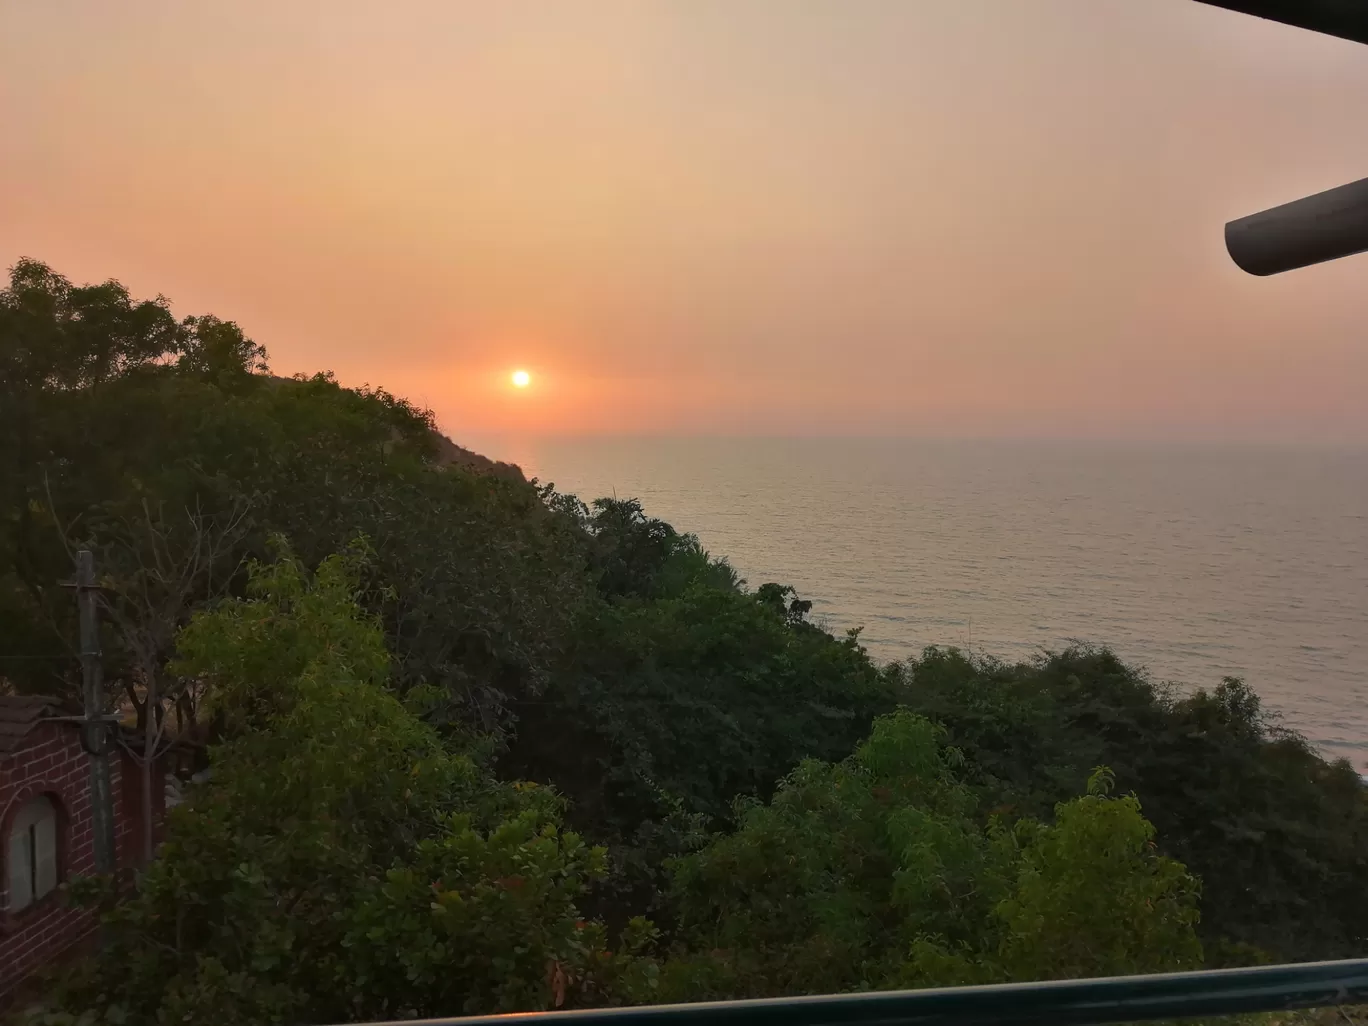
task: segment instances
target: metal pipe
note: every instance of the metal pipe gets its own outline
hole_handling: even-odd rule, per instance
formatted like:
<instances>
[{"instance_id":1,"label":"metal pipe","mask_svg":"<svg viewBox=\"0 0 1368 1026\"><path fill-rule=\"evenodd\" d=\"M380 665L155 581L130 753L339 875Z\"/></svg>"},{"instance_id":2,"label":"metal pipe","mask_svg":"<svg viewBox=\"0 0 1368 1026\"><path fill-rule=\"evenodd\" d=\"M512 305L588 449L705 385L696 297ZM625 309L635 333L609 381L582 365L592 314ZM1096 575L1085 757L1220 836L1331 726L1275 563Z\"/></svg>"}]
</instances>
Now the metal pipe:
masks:
<instances>
[{"instance_id":1,"label":"metal pipe","mask_svg":"<svg viewBox=\"0 0 1368 1026\"><path fill-rule=\"evenodd\" d=\"M76 588L78 597L85 722L82 738L90 759L90 801L95 869L97 873L108 874L115 871L117 857L109 749L109 727L104 712L106 697L104 693L99 636L96 583L93 556L89 550L82 549L77 554Z\"/></svg>"},{"instance_id":2,"label":"metal pipe","mask_svg":"<svg viewBox=\"0 0 1368 1026\"><path fill-rule=\"evenodd\" d=\"M1225 228L1227 250L1236 264L1250 274L1264 276L1368 251L1368 178L1348 184L1229 222Z\"/></svg>"},{"instance_id":3,"label":"metal pipe","mask_svg":"<svg viewBox=\"0 0 1368 1026\"><path fill-rule=\"evenodd\" d=\"M473 1017L406 1021L405 1026L715 1026L1086 1026L1146 1020L1262 1012L1368 1002L1368 959L1353 960L1095 979L833 995L553 1012L518 1013Z\"/></svg>"}]
</instances>

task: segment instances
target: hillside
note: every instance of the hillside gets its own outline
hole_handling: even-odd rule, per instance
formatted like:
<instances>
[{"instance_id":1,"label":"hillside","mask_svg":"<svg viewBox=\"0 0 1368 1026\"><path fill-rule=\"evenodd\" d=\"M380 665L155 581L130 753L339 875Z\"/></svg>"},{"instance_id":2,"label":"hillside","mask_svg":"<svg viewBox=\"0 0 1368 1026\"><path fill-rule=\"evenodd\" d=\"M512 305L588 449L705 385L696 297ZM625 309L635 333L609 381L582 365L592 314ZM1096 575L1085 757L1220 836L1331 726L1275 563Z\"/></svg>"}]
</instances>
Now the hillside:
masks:
<instances>
[{"instance_id":1,"label":"hillside","mask_svg":"<svg viewBox=\"0 0 1368 1026\"><path fill-rule=\"evenodd\" d=\"M432 426L429 433L436 452L436 462L442 466L454 466L479 473L487 474L517 482L526 482L521 468L513 464L494 460L461 446ZM275 385L288 387L302 380L307 380L307 376L290 377L266 372L259 375ZM392 438L397 442L401 437L401 432L397 429L392 432Z\"/></svg>"},{"instance_id":2,"label":"hillside","mask_svg":"<svg viewBox=\"0 0 1368 1026\"><path fill-rule=\"evenodd\" d=\"M492 460L457 444L444 434L434 430L433 437L437 447L439 465L456 466L479 473L484 473L519 482L525 482L525 477L520 467L514 464Z\"/></svg>"}]
</instances>

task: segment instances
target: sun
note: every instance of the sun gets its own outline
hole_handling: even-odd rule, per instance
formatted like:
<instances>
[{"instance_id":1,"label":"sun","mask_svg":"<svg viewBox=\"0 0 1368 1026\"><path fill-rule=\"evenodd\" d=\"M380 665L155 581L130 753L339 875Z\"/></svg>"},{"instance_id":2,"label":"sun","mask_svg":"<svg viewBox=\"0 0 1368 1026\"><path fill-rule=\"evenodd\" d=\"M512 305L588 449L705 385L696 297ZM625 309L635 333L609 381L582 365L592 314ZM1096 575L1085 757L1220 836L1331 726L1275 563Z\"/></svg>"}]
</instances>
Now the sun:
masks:
<instances>
[{"instance_id":1,"label":"sun","mask_svg":"<svg viewBox=\"0 0 1368 1026\"><path fill-rule=\"evenodd\" d=\"M530 374L524 370L515 370L511 376L511 380L514 387L521 389L528 387L531 381Z\"/></svg>"}]
</instances>

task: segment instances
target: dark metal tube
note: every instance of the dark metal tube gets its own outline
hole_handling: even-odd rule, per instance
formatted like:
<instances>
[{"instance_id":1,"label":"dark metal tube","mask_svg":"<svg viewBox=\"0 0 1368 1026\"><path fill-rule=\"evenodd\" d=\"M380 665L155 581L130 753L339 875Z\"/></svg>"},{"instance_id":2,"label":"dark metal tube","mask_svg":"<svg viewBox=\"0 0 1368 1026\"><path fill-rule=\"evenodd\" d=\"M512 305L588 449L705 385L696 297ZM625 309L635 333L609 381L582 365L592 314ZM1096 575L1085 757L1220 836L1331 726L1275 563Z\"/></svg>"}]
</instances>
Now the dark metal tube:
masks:
<instances>
[{"instance_id":1,"label":"dark metal tube","mask_svg":"<svg viewBox=\"0 0 1368 1026\"><path fill-rule=\"evenodd\" d=\"M521 1013L449 1019L410 1020L402 1026L717 1026L1081 1026L1149 1020L1273 1011L1357 1003L1368 1001L1368 959L1127 977L952 988L537 1013Z\"/></svg>"},{"instance_id":2,"label":"dark metal tube","mask_svg":"<svg viewBox=\"0 0 1368 1026\"><path fill-rule=\"evenodd\" d=\"M1225 235L1228 252L1238 266L1249 273L1264 276L1368 251L1368 178L1235 220L1226 224Z\"/></svg>"}]
</instances>

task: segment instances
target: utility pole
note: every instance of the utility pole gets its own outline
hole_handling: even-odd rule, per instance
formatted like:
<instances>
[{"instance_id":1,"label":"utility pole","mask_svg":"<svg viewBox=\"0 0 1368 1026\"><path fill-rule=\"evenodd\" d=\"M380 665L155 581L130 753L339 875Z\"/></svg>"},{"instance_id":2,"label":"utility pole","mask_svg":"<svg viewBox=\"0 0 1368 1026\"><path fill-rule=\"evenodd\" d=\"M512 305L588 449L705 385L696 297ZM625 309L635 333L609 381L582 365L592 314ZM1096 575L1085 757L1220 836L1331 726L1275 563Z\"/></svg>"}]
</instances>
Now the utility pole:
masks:
<instances>
[{"instance_id":1,"label":"utility pole","mask_svg":"<svg viewBox=\"0 0 1368 1026\"><path fill-rule=\"evenodd\" d=\"M85 722L82 731L82 742L90 758L91 805L94 843L95 871L100 874L114 873L115 868L115 841L111 777L108 758L109 740L105 709L97 614L97 586L95 582L93 553L85 549L78 551L75 587L78 599Z\"/></svg>"}]
</instances>

